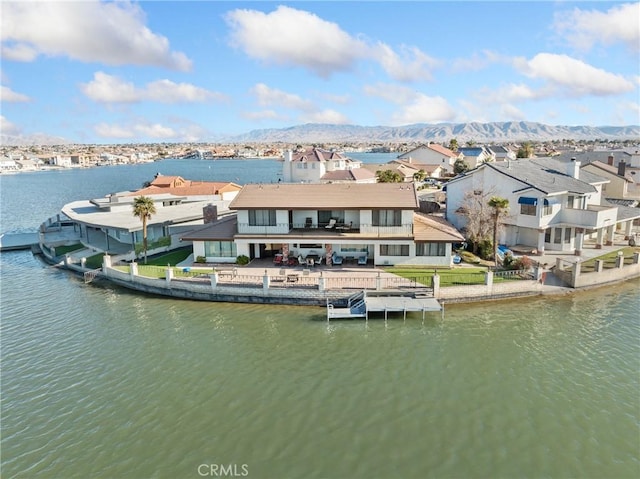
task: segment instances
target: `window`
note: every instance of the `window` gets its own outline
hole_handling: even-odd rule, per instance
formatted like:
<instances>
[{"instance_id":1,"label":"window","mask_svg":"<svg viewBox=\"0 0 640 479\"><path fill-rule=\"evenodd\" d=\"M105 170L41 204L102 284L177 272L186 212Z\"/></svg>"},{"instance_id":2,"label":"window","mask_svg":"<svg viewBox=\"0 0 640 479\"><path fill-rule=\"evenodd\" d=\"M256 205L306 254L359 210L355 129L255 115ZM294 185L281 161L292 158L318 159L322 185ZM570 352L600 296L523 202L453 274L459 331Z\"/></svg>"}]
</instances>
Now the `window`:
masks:
<instances>
[{"instance_id":1,"label":"window","mask_svg":"<svg viewBox=\"0 0 640 479\"><path fill-rule=\"evenodd\" d=\"M367 245L363 244L354 244L346 246L344 245L340 247L340 251L344 253L351 252L368 252L368 248Z\"/></svg>"},{"instance_id":2,"label":"window","mask_svg":"<svg viewBox=\"0 0 640 479\"><path fill-rule=\"evenodd\" d=\"M374 210L372 216L373 226L401 226L401 210Z\"/></svg>"},{"instance_id":3,"label":"window","mask_svg":"<svg viewBox=\"0 0 640 479\"><path fill-rule=\"evenodd\" d=\"M536 216L537 211L537 207L536 205L526 204L521 204L520 207L520 213L524 215L527 215Z\"/></svg>"},{"instance_id":4,"label":"window","mask_svg":"<svg viewBox=\"0 0 640 479\"><path fill-rule=\"evenodd\" d=\"M445 243L416 243L416 256L446 256L446 247Z\"/></svg>"},{"instance_id":5,"label":"window","mask_svg":"<svg viewBox=\"0 0 640 479\"><path fill-rule=\"evenodd\" d=\"M409 256L409 245L389 245L382 244L380 247L380 254L383 256Z\"/></svg>"},{"instance_id":6,"label":"window","mask_svg":"<svg viewBox=\"0 0 640 479\"><path fill-rule=\"evenodd\" d=\"M571 239L571 228L569 227L567 228L565 228L565 232L564 241L565 244L569 244Z\"/></svg>"},{"instance_id":7,"label":"window","mask_svg":"<svg viewBox=\"0 0 640 479\"><path fill-rule=\"evenodd\" d=\"M555 244L559 244L561 243L562 235L562 228L555 228L554 231L554 242Z\"/></svg>"},{"instance_id":8,"label":"window","mask_svg":"<svg viewBox=\"0 0 640 479\"><path fill-rule=\"evenodd\" d=\"M299 247L305 249L321 249L323 248L323 244L307 244L301 243Z\"/></svg>"},{"instance_id":9,"label":"window","mask_svg":"<svg viewBox=\"0 0 640 479\"><path fill-rule=\"evenodd\" d=\"M205 251L205 256L210 257L236 257L237 255L236 244L232 241L204 241Z\"/></svg>"},{"instance_id":10,"label":"window","mask_svg":"<svg viewBox=\"0 0 640 479\"><path fill-rule=\"evenodd\" d=\"M276 210L249 210L249 226L276 226Z\"/></svg>"},{"instance_id":11,"label":"window","mask_svg":"<svg viewBox=\"0 0 640 479\"><path fill-rule=\"evenodd\" d=\"M552 214L553 206L550 204L545 203L543 207L543 213L542 211L543 216L547 216Z\"/></svg>"},{"instance_id":12,"label":"window","mask_svg":"<svg viewBox=\"0 0 640 479\"><path fill-rule=\"evenodd\" d=\"M572 209L574 208L574 203L575 197L573 196L568 196L567 199L567 208Z\"/></svg>"},{"instance_id":13,"label":"window","mask_svg":"<svg viewBox=\"0 0 640 479\"><path fill-rule=\"evenodd\" d=\"M544 242L547 243L551 243L551 233L552 229L551 228L547 228L545 231L545 237Z\"/></svg>"}]
</instances>

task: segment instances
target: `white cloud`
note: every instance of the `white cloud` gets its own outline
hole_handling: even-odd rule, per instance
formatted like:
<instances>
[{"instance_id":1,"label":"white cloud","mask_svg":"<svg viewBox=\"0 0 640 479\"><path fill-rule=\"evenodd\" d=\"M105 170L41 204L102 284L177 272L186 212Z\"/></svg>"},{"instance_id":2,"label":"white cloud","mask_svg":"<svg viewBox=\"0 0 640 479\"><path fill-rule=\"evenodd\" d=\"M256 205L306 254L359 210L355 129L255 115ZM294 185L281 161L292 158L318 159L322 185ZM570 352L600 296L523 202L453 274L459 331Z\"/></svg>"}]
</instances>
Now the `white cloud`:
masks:
<instances>
[{"instance_id":1,"label":"white cloud","mask_svg":"<svg viewBox=\"0 0 640 479\"><path fill-rule=\"evenodd\" d=\"M473 53L469 58L456 58L451 63L451 67L452 71L457 72L479 71L494 63L507 62L506 58L499 54L489 50L483 50L481 54Z\"/></svg>"},{"instance_id":2,"label":"white cloud","mask_svg":"<svg viewBox=\"0 0 640 479\"><path fill-rule=\"evenodd\" d=\"M78 2L3 2L0 27L3 53L9 60L32 61L39 54L50 56L64 56L85 62L99 62L110 65L151 65L184 71L191 70L191 62L183 53L171 51L168 39L151 31L145 24L144 13L139 6L126 1L120 2L87 1Z\"/></svg>"},{"instance_id":3,"label":"white cloud","mask_svg":"<svg viewBox=\"0 0 640 479\"><path fill-rule=\"evenodd\" d=\"M618 43L625 43L632 51L636 52L640 50L640 30L639 26L640 12L640 3L628 3L614 6L605 12L594 10L587 11L576 8L570 12L564 11L556 14L553 26L558 33L566 35L567 41L573 46L581 50L588 50L596 43L607 45Z\"/></svg>"},{"instance_id":4,"label":"white cloud","mask_svg":"<svg viewBox=\"0 0 640 479\"><path fill-rule=\"evenodd\" d=\"M169 80L165 79L152 82L141 88L137 88L132 82L127 82L117 77L101 72L95 72L93 81L80 85L80 90L89 98L100 103L134 103L144 101L151 101L163 103L196 102L202 102L215 99L220 100L224 99L224 95L185 83L175 83Z\"/></svg>"},{"instance_id":5,"label":"white cloud","mask_svg":"<svg viewBox=\"0 0 640 479\"><path fill-rule=\"evenodd\" d=\"M359 60L373 60L379 63L389 76L400 81L411 81L431 79L430 69L439 63L415 47L409 46L401 46L399 55L389 46L381 42L375 44L369 43L344 31L335 23L327 21L311 13L285 6L279 6L275 11L268 13L245 9L237 9L228 13L225 18L231 30L231 44L245 52L248 56L266 62L281 65L302 67L324 78L336 72L351 70Z\"/></svg>"},{"instance_id":6,"label":"white cloud","mask_svg":"<svg viewBox=\"0 0 640 479\"><path fill-rule=\"evenodd\" d=\"M15 92L8 87L4 86L0 86L0 101L5 102L27 102L31 99L26 95Z\"/></svg>"},{"instance_id":7,"label":"white cloud","mask_svg":"<svg viewBox=\"0 0 640 479\"><path fill-rule=\"evenodd\" d=\"M616 95L633 90L633 83L622 76L610 73L568 56L548 53L541 53L529 60L519 58L514 61L514 67L522 73L532 78L545 80L552 86L563 88L569 96L585 96L592 95L599 96Z\"/></svg>"},{"instance_id":8,"label":"white cloud","mask_svg":"<svg viewBox=\"0 0 640 479\"><path fill-rule=\"evenodd\" d=\"M418 123L434 123L452 121L456 118L456 112L451 106L446 99L439 97L432 97L419 93L410 104L404 105L401 111L392 115L392 120L395 125L400 125Z\"/></svg>"},{"instance_id":9,"label":"white cloud","mask_svg":"<svg viewBox=\"0 0 640 479\"><path fill-rule=\"evenodd\" d=\"M256 97L259 105L264 107L274 105L286 108L311 112L317 110L317 109L313 102L304 99L297 95L288 93L281 90L271 88L263 83L259 83L250 89L250 93Z\"/></svg>"},{"instance_id":10,"label":"white cloud","mask_svg":"<svg viewBox=\"0 0 640 479\"><path fill-rule=\"evenodd\" d=\"M152 124L144 122L128 125L122 125L101 123L94 126L94 130L97 135L103 138L122 139L146 137L156 139L168 139L176 137L176 133L172 128L157 124Z\"/></svg>"},{"instance_id":11,"label":"white cloud","mask_svg":"<svg viewBox=\"0 0 640 479\"><path fill-rule=\"evenodd\" d=\"M525 120L527 117L522 111L513 105L509 104L502 104L500 110L501 118L505 120L515 120L519 121L521 120Z\"/></svg>"},{"instance_id":12,"label":"white cloud","mask_svg":"<svg viewBox=\"0 0 640 479\"><path fill-rule=\"evenodd\" d=\"M302 66L323 77L328 77L332 72L349 70L357 59L367 49L363 42L352 37L341 29L337 24L323 20L314 14L280 5L275 11L267 14L255 10L239 9L229 12L225 18L231 29L232 44L240 48L251 57L276 64Z\"/></svg>"},{"instance_id":13,"label":"white cloud","mask_svg":"<svg viewBox=\"0 0 640 479\"><path fill-rule=\"evenodd\" d=\"M447 100L439 96L433 97L404 86L380 83L375 85L366 85L364 88L364 94L371 96L376 96L384 99L389 102L400 105L400 110L392 115L391 118L394 125L401 125L417 123L434 123L454 120L457 115L453 107L449 104Z\"/></svg>"},{"instance_id":14,"label":"white cloud","mask_svg":"<svg viewBox=\"0 0 640 479\"><path fill-rule=\"evenodd\" d=\"M246 112L242 113L242 117L249 120L261 121L266 120L289 120L289 118L285 116L279 114L273 110L260 110L262 111Z\"/></svg>"},{"instance_id":15,"label":"white cloud","mask_svg":"<svg viewBox=\"0 0 640 479\"><path fill-rule=\"evenodd\" d=\"M14 124L7 119L2 115L0 115L0 131L4 135L16 135L20 134L20 129Z\"/></svg>"},{"instance_id":16,"label":"white cloud","mask_svg":"<svg viewBox=\"0 0 640 479\"><path fill-rule=\"evenodd\" d=\"M387 45L381 42L376 46L371 48L371 53L372 57L377 60L390 77L398 81L407 81L432 80L431 69L439 64L438 62L415 47L411 47L403 46L401 49L402 53L402 57Z\"/></svg>"},{"instance_id":17,"label":"white cloud","mask_svg":"<svg viewBox=\"0 0 640 479\"><path fill-rule=\"evenodd\" d=\"M363 91L366 95L379 97L389 102L397 104L403 104L411 101L417 95L416 91L408 87L399 85L382 83L379 83L375 85L365 85Z\"/></svg>"},{"instance_id":18,"label":"white cloud","mask_svg":"<svg viewBox=\"0 0 640 479\"><path fill-rule=\"evenodd\" d=\"M14 61L26 62L30 62L36 59L38 55L38 51L36 49L24 44L13 44L9 45L3 44L1 46L1 54L4 59Z\"/></svg>"},{"instance_id":19,"label":"white cloud","mask_svg":"<svg viewBox=\"0 0 640 479\"><path fill-rule=\"evenodd\" d=\"M348 118L341 113L334 110L328 109L321 111L305 115L304 114L301 118L302 121L308 123L314 123L337 124L348 124L349 122Z\"/></svg>"}]
</instances>

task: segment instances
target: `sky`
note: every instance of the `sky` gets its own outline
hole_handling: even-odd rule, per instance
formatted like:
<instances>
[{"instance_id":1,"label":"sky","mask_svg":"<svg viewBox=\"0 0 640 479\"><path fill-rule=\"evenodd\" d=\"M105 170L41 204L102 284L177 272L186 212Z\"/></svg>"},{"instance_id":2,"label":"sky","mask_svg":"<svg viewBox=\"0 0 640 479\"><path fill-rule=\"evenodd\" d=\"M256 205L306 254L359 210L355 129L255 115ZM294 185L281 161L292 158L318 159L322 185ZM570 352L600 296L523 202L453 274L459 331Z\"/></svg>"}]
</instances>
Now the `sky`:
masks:
<instances>
[{"instance_id":1,"label":"sky","mask_svg":"<svg viewBox=\"0 0 640 479\"><path fill-rule=\"evenodd\" d=\"M2 135L50 135L77 143L206 142L263 128L284 128L309 123L397 126L417 123L527 121L558 125L640 125L640 3L598 2L411 1L325 2L160 1L146 2L116 1L33 2L0 0L0 126Z\"/></svg>"}]
</instances>

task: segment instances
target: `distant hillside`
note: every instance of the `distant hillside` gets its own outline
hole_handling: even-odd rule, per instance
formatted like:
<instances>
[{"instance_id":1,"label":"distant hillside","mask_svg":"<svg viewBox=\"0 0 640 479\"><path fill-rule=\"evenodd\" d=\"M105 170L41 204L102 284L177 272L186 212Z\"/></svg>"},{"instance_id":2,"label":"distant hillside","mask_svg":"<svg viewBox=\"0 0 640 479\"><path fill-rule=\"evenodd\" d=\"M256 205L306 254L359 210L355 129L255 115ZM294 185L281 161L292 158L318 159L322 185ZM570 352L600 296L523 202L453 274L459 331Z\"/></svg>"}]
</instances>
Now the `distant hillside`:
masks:
<instances>
[{"instance_id":1,"label":"distant hillside","mask_svg":"<svg viewBox=\"0 0 640 479\"><path fill-rule=\"evenodd\" d=\"M540 123L519 121L515 122L417 124L397 127L377 126L370 127L354 125L308 124L279 129L261 129L224 139L231 142L285 142L289 143L336 142L386 142L390 143L431 141L444 142L454 138L460 143L472 140L476 142L501 142L530 140L535 141L546 141L567 139L584 140L607 139L615 140L640 139L640 126L623 126L619 127L607 126L596 127L586 126L553 126Z\"/></svg>"},{"instance_id":2,"label":"distant hillside","mask_svg":"<svg viewBox=\"0 0 640 479\"><path fill-rule=\"evenodd\" d=\"M38 134L26 135L12 135L0 134L0 146L24 146L47 145L60 145L71 144L71 142L61 137L57 137L45 134L37 133Z\"/></svg>"}]
</instances>

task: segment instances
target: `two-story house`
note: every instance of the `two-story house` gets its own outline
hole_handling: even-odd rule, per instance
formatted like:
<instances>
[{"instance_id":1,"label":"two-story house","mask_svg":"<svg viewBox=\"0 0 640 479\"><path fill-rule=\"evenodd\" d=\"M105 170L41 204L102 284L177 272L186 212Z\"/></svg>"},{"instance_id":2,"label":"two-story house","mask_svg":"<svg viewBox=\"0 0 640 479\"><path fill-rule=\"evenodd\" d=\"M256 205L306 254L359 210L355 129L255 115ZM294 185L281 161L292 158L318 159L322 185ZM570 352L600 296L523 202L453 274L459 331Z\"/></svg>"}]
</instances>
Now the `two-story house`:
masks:
<instances>
[{"instance_id":1,"label":"two-story house","mask_svg":"<svg viewBox=\"0 0 640 479\"><path fill-rule=\"evenodd\" d=\"M452 174L455 161L462 157L462 155L436 143L427 143L398 156L398 160L406 160L417 166L422 165L440 166L444 174Z\"/></svg>"},{"instance_id":2,"label":"two-story house","mask_svg":"<svg viewBox=\"0 0 640 479\"><path fill-rule=\"evenodd\" d=\"M585 237L595 238L597 246L612 242L616 227L622 227L626 236L630 235L633 219L640 217L640 210L602 204L602 186L609 180L580 169L580 162L572 161L565 163L549 158L540 158L494 163L486 163L451 180L447 185L446 218L459 229L464 229L466 220L460 209L465 204L465 194L485 194L509 199L509 213L505 220L500 242L537 251L540 255L546 250L568 251L579 255L583 248Z\"/></svg>"},{"instance_id":3,"label":"two-story house","mask_svg":"<svg viewBox=\"0 0 640 479\"><path fill-rule=\"evenodd\" d=\"M377 180L374 174L367 169L361 168L362 162L350 158L337 151L330 151L319 148L312 148L301 151L285 151L282 174L284 183L310 183L335 182L375 183Z\"/></svg>"},{"instance_id":4,"label":"two-story house","mask_svg":"<svg viewBox=\"0 0 640 479\"><path fill-rule=\"evenodd\" d=\"M476 146L472 147L461 147L458 149L458 153L463 155L463 159L471 169L475 168L481 164L485 162L494 161L496 160L495 155L492 151L487 148L483 146Z\"/></svg>"},{"instance_id":5,"label":"two-story house","mask_svg":"<svg viewBox=\"0 0 640 479\"><path fill-rule=\"evenodd\" d=\"M235 219L226 219L184 235L182 240L193 241L194 257L203 256L210 262L234 262L237 255L245 255L253 259L281 254L286 258L313 257L322 264L333 264L337 258L367 261L376 265L411 264L452 265L452 244L463 240L462 235L442 219L416 212L419 206L414 185L393 183L357 184L334 183L330 184L284 184L246 185L229 206L238 212Z\"/></svg>"},{"instance_id":6,"label":"two-story house","mask_svg":"<svg viewBox=\"0 0 640 479\"><path fill-rule=\"evenodd\" d=\"M626 204L633 207L640 199L640 189L634 180L631 174L627 171L625 162L619 162L617 167L613 165L614 156L609 156L607 164L596 160L581 167L583 171L589 171L610 181L603 185L603 197L617 204Z\"/></svg>"}]
</instances>

